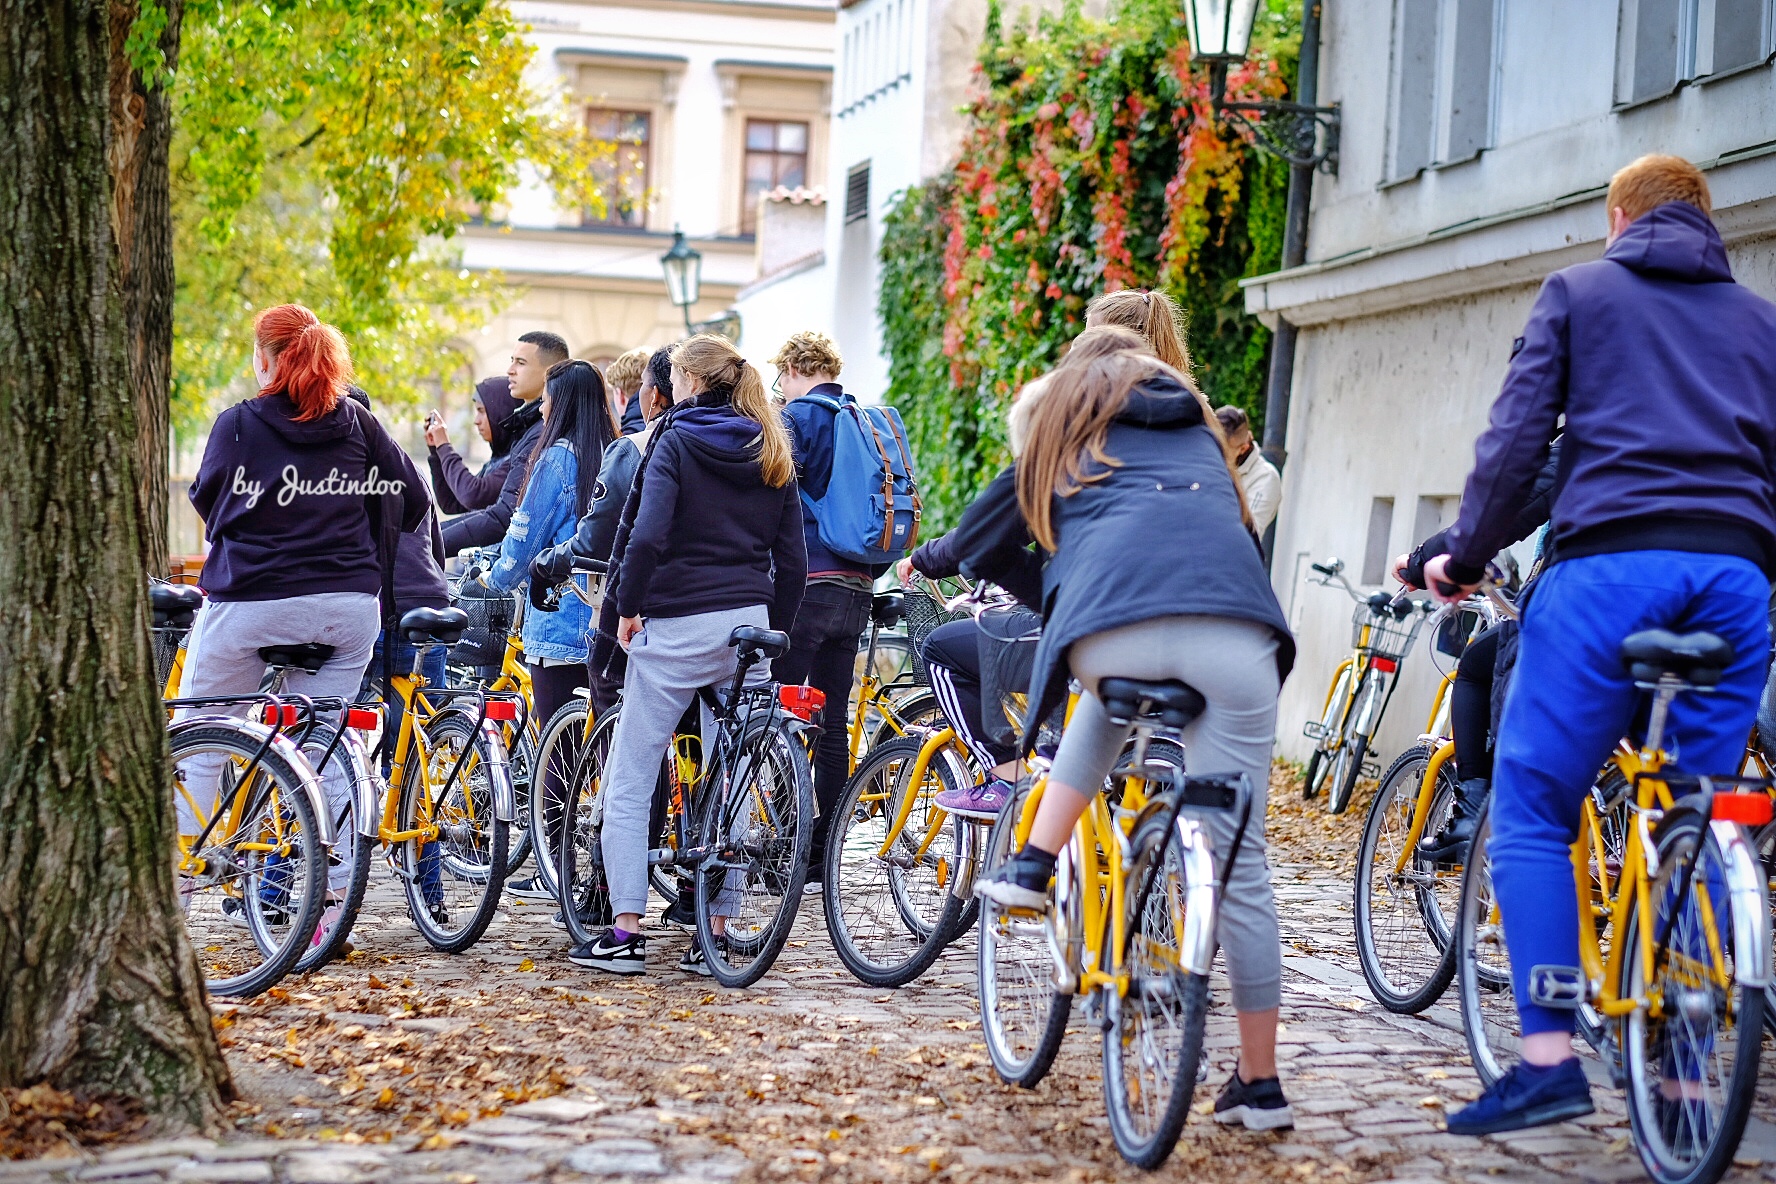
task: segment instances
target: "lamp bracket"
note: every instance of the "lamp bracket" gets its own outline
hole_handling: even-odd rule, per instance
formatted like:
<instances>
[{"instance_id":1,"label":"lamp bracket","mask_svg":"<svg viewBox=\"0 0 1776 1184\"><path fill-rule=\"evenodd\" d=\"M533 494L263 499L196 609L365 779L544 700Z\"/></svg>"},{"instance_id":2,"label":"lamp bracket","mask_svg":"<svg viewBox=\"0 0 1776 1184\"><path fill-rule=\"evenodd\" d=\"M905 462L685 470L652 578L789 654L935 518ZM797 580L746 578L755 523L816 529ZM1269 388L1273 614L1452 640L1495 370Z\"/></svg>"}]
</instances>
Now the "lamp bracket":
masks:
<instances>
[{"instance_id":1,"label":"lamp bracket","mask_svg":"<svg viewBox=\"0 0 1776 1184\"><path fill-rule=\"evenodd\" d=\"M1230 102L1225 99L1226 64L1213 62L1211 73L1211 107L1220 117L1249 131L1259 149L1296 167L1314 167L1333 176L1337 175L1341 118L1339 105L1318 106L1285 101Z\"/></svg>"}]
</instances>

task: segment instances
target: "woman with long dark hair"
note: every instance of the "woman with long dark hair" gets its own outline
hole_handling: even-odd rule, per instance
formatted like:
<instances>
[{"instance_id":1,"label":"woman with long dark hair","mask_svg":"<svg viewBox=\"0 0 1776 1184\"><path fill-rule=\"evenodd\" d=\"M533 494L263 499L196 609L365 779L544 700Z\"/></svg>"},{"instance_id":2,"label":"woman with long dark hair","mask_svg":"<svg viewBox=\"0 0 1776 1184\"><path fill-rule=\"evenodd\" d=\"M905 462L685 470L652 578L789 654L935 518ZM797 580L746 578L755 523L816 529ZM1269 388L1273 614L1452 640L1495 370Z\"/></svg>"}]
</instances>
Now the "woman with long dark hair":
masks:
<instances>
[{"instance_id":1,"label":"woman with long dark hair","mask_svg":"<svg viewBox=\"0 0 1776 1184\"><path fill-rule=\"evenodd\" d=\"M550 367L542 402L543 430L533 454L516 462L529 466L523 492L486 583L496 590L510 592L524 584L532 559L542 550L568 540L591 501L601 456L617 434L611 419L602 375L590 362L573 358ZM521 634L532 679L533 708L540 725L587 682L587 637L592 625L591 610L576 598L568 596L556 613L530 613Z\"/></svg>"}]
</instances>

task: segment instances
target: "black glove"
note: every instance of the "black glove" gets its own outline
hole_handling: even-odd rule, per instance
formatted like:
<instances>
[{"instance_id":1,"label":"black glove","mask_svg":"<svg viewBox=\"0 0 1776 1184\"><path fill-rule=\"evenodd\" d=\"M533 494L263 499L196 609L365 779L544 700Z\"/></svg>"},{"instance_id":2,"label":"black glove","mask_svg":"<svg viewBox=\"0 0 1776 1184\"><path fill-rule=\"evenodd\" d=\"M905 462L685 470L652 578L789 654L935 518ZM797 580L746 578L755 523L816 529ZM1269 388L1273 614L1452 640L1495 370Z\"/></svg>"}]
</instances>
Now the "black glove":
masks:
<instances>
[{"instance_id":1,"label":"black glove","mask_svg":"<svg viewBox=\"0 0 1776 1184\"><path fill-rule=\"evenodd\" d=\"M540 583L546 588L562 584L571 577L573 569L573 556L570 542L542 550L532 561L529 570L529 578L533 589Z\"/></svg>"}]
</instances>

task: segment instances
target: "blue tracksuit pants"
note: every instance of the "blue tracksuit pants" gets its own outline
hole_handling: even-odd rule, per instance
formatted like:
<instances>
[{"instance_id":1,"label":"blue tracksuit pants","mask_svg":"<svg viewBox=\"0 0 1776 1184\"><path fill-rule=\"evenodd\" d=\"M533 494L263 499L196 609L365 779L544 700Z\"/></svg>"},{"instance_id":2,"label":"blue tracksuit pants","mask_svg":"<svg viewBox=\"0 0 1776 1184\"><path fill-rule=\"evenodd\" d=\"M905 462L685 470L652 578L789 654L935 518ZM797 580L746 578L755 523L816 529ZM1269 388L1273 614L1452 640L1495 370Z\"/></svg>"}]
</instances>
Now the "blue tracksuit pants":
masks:
<instances>
[{"instance_id":1,"label":"blue tracksuit pants","mask_svg":"<svg viewBox=\"0 0 1776 1184\"><path fill-rule=\"evenodd\" d=\"M1672 705L1664 743L1677 754L1676 770L1692 774L1733 774L1740 771L1769 657L1769 581L1754 563L1739 558L1664 550L1577 557L1554 564L1536 583L1522 627L1520 650L1497 736L1489 856L1513 968L1515 996L1525 1034L1573 1029L1573 1014L1528 1003L1528 978L1533 965L1578 966L1577 896L1570 859L1585 796L1616 742L1629 733L1646 693L1637 690L1619 659L1619 645L1629 634L1648 629L1712 632L1732 643L1736 657L1716 692L1681 694Z\"/></svg>"}]
</instances>

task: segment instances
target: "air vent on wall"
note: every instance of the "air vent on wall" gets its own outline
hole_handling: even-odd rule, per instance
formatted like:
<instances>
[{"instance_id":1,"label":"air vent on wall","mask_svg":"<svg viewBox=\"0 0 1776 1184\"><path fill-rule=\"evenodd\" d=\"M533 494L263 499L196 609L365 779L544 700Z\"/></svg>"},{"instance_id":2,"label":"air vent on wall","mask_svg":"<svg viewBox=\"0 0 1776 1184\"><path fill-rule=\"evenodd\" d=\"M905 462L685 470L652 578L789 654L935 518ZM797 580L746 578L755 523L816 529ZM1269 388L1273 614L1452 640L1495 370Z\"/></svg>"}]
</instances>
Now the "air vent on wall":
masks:
<instances>
[{"instance_id":1,"label":"air vent on wall","mask_svg":"<svg viewBox=\"0 0 1776 1184\"><path fill-rule=\"evenodd\" d=\"M867 161L850 169L847 176L845 209L844 220L848 224L868 217L869 205L870 162Z\"/></svg>"}]
</instances>

